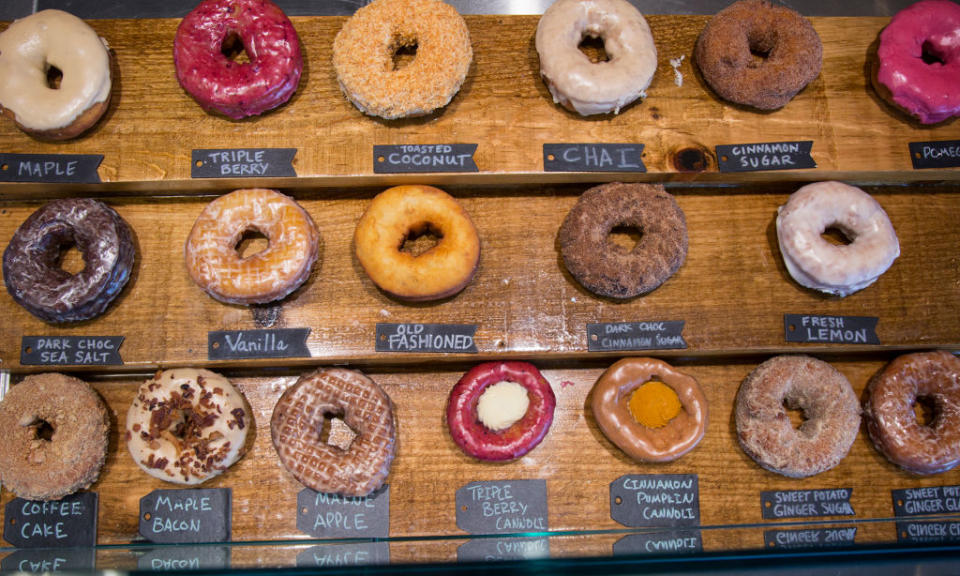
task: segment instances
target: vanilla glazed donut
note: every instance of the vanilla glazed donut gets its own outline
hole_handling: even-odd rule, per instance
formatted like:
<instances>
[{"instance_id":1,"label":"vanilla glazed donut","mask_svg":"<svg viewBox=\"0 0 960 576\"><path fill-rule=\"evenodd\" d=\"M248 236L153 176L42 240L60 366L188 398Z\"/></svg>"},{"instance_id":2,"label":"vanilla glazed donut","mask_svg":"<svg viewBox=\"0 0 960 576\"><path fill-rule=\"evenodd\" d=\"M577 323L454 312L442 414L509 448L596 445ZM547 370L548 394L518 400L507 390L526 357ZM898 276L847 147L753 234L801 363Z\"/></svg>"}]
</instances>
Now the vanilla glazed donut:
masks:
<instances>
[{"instance_id":1,"label":"vanilla glazed donut","mask_svg":"<svg viewBox=\"0 0 960 576\"><path fill-rule=\"evenodd\" d=\"M311 217L295 200L274 190L262 189L241 189L222 196L206 206L194 224L185 246L186 267L192 279L212 297L222 302L238 304L266 303L284 298L306 281L319 254L319 234ZM242 259L236 248L244 233L254 230L266 236L269 243L268 248Z\"/></svg>"},{"instance_id":2,"label":"vanilla glazed donut","mask_svg":"<svg viewBox=\"0 0 960 576\"><path fill-rule=\"evenodd\" d=\"M243 395L222 375L203 369L178 368L159 372L142 384L127 413L125 438L128 450L139 467L151 476L168 482L189 485L202 483L220 474L241 458L246 451L247 434L253 425L251 411Z\"/></svg>"},{"instance_id":3,"label":"vanilla glazed donut","mask_svg":"<svg viewBox=\"0 0 960 576\"><path fill-rule=\"evenodd\" d=\"M639 97L644 96L657 68L657 53L650 27L641 13L626 0L558 0L545 11L538 24L535 42L540 61L541 75L555 101L569 110L584 116L597 114L616 113ZM609 61L593 63L578 47L586 37L601 39Z\"/></svg>"},{"instance_id":4,"label":"vanilla glazed donut","mask_svg":"<svg viewBox=\"0 0 960 576\"><path fill-rule=\"evenodd\" d=\"M106 42L84 21L66 12L51 9L41 11L13 22L0 36L0 112L13 119L21 130L37 138L59 140L74 138L91 128L107 110L111 95L111 58ZM58 86L52 89L47 75L52 67L63 73Z\"/></svg>"},{"instance_id":5,"label":"vanilla glazed donut","mask_svg":"<svg viewBox=\"0 0 960 576\"><path fill-rule=\"evenodd\" d=\"M376 0L359 9L344 25L335 38L333 48L333 63L341 90L350 102L365 114L391 119L426 115L447 105L463 84L472 61L472 49L467 25L453 7L438 0ZM416 46L415 58L405 66L395 70L393 58L399 48Z\"/></svg>"},{"instance_id":6,"label":"vanilla glazed donut","mask_svg":"<svg viewBox=\"0 0 960 576\"><path fill-rule=\"evenodd\" d=\"M888 216L878 202L861 189L839 182L821 182L804 186L792 194L785 205L778 209L777 226L778 243L787 269L794 280L806 287L843 297L863 289L877 280L893 263L900 254L898 238ZM852 242L848 245L834 245L821 236L829 228L837 228Z\"/></svg>"}]
</instances>

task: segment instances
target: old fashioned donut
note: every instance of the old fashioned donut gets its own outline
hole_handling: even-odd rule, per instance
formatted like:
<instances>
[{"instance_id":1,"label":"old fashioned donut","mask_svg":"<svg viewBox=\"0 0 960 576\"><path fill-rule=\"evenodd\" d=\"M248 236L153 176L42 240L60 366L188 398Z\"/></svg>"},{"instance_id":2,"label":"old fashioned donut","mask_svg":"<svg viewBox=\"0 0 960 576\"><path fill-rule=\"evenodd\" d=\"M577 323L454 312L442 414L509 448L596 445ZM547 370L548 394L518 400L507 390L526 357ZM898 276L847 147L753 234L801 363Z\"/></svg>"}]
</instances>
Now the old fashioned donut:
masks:
<instances>
[{"instance_id":1,"label":"old fashioned donut","mask_svg":"<svg viewBox=\"0 0 960 576\"><path fill-rule=\"evenodd\" d=\"M374 198L356 226L354 241L357 258L369 277L380 289L397 298L410 301L423 301L444 298L459 292L471 281L479 261L480 243L477 232L469 216L456 200L441 190L433 187L405 185L387 189ZM437 244L425 252L415 255L402 249L406 239L428 233L440 236Z\"/></svg>"},{"instance_id":2,"label":"old fashioned donut","mask_svg":"<svg viewBox=\"0 0 960 576\"><path fill-rule=\"evenodd\" d=\"M222 375L203 369L178 368L159 372L142 384L127 413L125 438L128 450L138 466L151 476L169 482L187 485L200 484L222 473L241 458L247 450L247 435L253 425L251 411L243 395Z\"/></svg>"},{"instance_id":3,"label":"old fashioned donut","mask_svg":"<svg viewBox=\"0 0 960 576\"><path fill-rule=\"evenodd\" d=\"M0 477L4 486L20 497L30 500L56 500L89 486L96 481L106 458L110 425L108 410L98 394L85 382L62 374L47 373L28 376L8 391L0 404L0 428L5 432L0 447Z\"/></svg>"},{"instance_id":4,"label":"old fashioned donut","mask_svg":"<svg viewBox=\"0 0 960 576\"><path fill-rule=\"evenodd\" d=\"M736 397L735 418L739 442L744 452L765 469L790 477L799 478L811 476L833 468L846 456L857 434L860 423L860 412L858 400L847 378L827 363L808 356L777 356L762 363L751 372L740 386ZM803 410L804 423L795 429L786 410Z\"/></svg>"},{"instance_id":5,"label":"old fashioned donut","mask_svg":"<svg viewBox=\"0 0 960 576\"><path fill-rule=\"evenodd\" d=\"M871 379L867 387L864 413L870 438L877 449L896 465L915 474L934 474L950 470L960 462L960 360L945 350L902 355L895 359ZM929 422L918 422L914 407L919 402L926 402L932 410Z\"/></svg>"},{"instance_id":6,"label":"old fashioned donut","mask_svg":"<svg viewBox=\"0 0 960 576\"><path fill-rule=\"evenodd\" d=\"M389 396L372 380L360 372L341 368L326 368L301 376L295 384L284 392L274 408L271 423L272 440L282 466L305 486L319 492L340 494L346 496L363 496L372 493L384 484L396 451L396 434L392 406ZM321 436L325 420L340 418L356 435L346 449L329 444Z\"/></svg>"},{"instance_id":7,"label":"old fashioned donut","mask_svg":"<svg viewBox=\"0 0 960 576\"><path fill-rule=\"evenodd\" d=\"M13 299L35 316L49 322L76 322L99 316L119 294L129 279L134 262L135 252L131 230L125 221L112 208L101 202L90 199L62 199L50 202L31 214L15 232L3 255L3 273L6 287ZM84 268L76 274L71 274L60 267L61 250L74 245L83 256Z\"/></svg>"},{"instance_id":8,"label":"old fashioned donut","mask_svg":"<svg viewBox=\"0 0 960 576\"><path fill-rule=\"evenodd\" d=\"M37 138L53 140L63 140L76 137L91 128L107 110L111 95L111 58L106 42L84 21L66 12L48 9L15 21L0 36L0 112L13 119L21 130Z\"/></svg>"},{"instance_id":9,"label":"old fashioned donut","mask_svg":"<svg viewBox=\"0 0 960 576\"><path fill-rule=\"evenodd\" d=\"M785 205L779 208L776 224L779 246L787 269L794 280L805 287L840 296L847 296L872 284L889 268L900 254L899 243L896 233L886 213L877 201L861 189L839 182L821 182L804 186L792 194ZM851 243L847 245L837 245L826 240L821 234L832 228L840 230Z\"/></svg>"},{"instance_id":10,"label":"old fashioned donut","mask_svg":"<svg viewBox=\"0 0 960 576\"><path fill-rule=\"evenodd\" d=\"M274 190L262 189L241 189L222 196L206 206L195 222L185 246L186 267L192 279L211 296L222 302L238 304L266 303L284 298L306 281L319 254L319 233L310 215L293 199ZM269 243L266 249L244 258L236 250L244 234L254 230L264 235Z\"/></svg>"},{"instance_id":11,"label":"old fashioned donut","mask_svg":"<svg viewBox=\"0 0 960 576\"><path fill-rule=\"evenodd\" d=\"M649 26L641 13L626 0L558 0L545 11L538 24L535 42L540 61L541 75L556 102L570 110L584 116L596 114L616 113L639 97L644 96L657 68L657 52ZM578 48L584 38L601 38L607 58L605 62L594 62Z\"/></svg>"},{"instance_id":12,"label":"old fashioned donut","mask_svg":"<svg viewBox=\"0 0 960 576\"><path fill-rule=\"evenodd\" d=\"M463 19L452 6L438 0L376 0L359 9L344 25L335 37L333 49L333 63L341 89L349 101L365 114L391 119L425 115L447 105L463 84L472 61L472 50L468 29ZM397 69L393 59L399 49L415 47L415 58L406 65Z\"/></svg>"},{"instance_id":13,"label":"old fashioned donut","mask_svg":"<svg viewBox=\"0 0 960 576\"><path fill-rule=\"evenodd\" d=\"M287 102L299 86L303 64L298 36L292 24L282 10L269 0L204 0L185 17L178 26L174 42L174 62L179 83L204 109L214 111L235 119L261 114ZM249 60L245 62L234 61L228 54L241 45Z\"/></svg>"},{"instance_id":14,"label":"old fashioned donut","mask_svg":"<svg viewBox=\"0 0 960 576\"><path fill-rule=\"evenodd\" d=\"M614 298L629 298L655 290L679 269L686 257L688 242L685 216L673 197L659 185L611 183L589 189L583 193L566 217L559 231L560 250L566 267L576 280L588 290L598 295ZM631 251L609 240L610 234L617 227L628 227L638 230L642 235Z\"/></svg>"},{"instance_id":15,"label":"old fashioned donut","mask_svg":"<svg viewBox=\"0 0 960 576\"><path fill-rule=\"evenodd\" d=\"M877 92L887 102L913 116L926 125L938 123L960 114L960 40L960 5L950 0L922 0L897 13L880 35L876 63L872 79Z\"/></svg>"},{"instance_id":16,"label":"old fashioned donut","mask_svg":"<svg viewBox=\"0 0 960 576\"><path fill-rule=\"evenodd\" d=\"M639 462L667 462L675 460L692 450L704 436L708 419L707 400L696 380L660 360L651 358L626 358L617 362L605 371L592 390L591 409L599 427L606 437L631 458ZM645 387L659 385L672 389L672 396L656 390L645 394ZM662 398L678 404L672 409L654 405Z\"/></svg>"},{"instance_id":17,"label":"old fashioned donut","mask_svg":"<svg viewBox=\"0 0 960 576\"><path fill-rule=\"evenodd\" d=\"M550 384L531 363L512 361L482 363L464 374L450 392L446 410L447 423L452 438L465 453L477 459L493 461L511 460L522 457L542 441L552 424L556 400Z\"/></svg>"},{"instance_id":18,"label":"old fashioned donut","mask_svg":"<svg viewBox=\"0 0 960 576\"><path fill-rule=\"evenodd\" d=\"M793 97L818 76L822 63L822 46L819 36L807 19L787 7L764 0L739 0L716 14L708 23L698 38L694 53L696 62L705 80L720 97L728 101L764 110L774 110L785 106ZM765 54L760 62L754 54Z\"/></svg>"}]
</instances>

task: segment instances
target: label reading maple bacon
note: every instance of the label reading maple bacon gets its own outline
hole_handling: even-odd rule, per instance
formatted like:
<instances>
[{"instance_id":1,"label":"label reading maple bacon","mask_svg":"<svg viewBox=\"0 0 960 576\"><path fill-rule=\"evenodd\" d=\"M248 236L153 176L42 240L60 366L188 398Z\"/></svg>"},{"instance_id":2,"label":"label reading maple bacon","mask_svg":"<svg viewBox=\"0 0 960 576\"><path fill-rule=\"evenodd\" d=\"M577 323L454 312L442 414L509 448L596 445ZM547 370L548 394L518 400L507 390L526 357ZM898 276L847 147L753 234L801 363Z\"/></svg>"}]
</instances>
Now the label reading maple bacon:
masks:
<instances>
[{"instance_id":1,"label":"label reading maple bacon","mask_svg":"<svg viewBox=\"0 0 960 576\"><path fill-rule=\"evenodd\" d=\"M140 503L139 534L145 538L155 543L182 543L225 542L230 540L231 534L232 506L232 492L230 488L216 489L182 489L156 490L141 498Z\"/></svg>"},{"instance_id":2,"label":"label reading maple bacon","mask_svg":"<svg viewBox=\"0 0 960 576\"><path fill-rule=\"evenodd\" d=\"M788 141L784 142L720 145L715 147L719 170L723 172L741 172L786 170L816 168L816 164L811 155L813 141Z\"/></svg>"}]
</instances>

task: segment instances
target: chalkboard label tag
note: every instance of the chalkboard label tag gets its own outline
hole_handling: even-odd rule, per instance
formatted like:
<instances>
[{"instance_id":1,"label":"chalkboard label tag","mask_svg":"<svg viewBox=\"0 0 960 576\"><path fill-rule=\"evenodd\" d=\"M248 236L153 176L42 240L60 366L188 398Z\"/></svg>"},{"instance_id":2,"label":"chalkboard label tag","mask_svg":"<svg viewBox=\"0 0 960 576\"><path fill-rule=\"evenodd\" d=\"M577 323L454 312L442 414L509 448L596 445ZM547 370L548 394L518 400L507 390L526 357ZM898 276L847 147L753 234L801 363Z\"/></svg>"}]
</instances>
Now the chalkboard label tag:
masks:
<instances>
[{"instance_id":1,"label":"chalkboard label tag","mask_svg":"<svg viewBox=\"0 0 960 576\"><path fill-rule=\"evenodd\" d=\"M93 366L122 365L123 363L119 350L124 338L123 336L22 336L20 365L67 366Z\"/></svg>"},{"instance_id":2,"label":"chalkboard label tag","mask_svg":"<svg viewBox=\"0 0 960 576\"><path fill-rule=\"evenodd\" d=\"M524 480L480 481L470 483L458 489L455 494L456 508L456 525L461 529L471 534L497 534L543 532L548 531L548 513L546 480Z\"/></svg>"},{"instance_id":3,"label":"chalkboard label tag","mask_svg":"<svg viewBox=\"0 0 960 576\"><path fill-rule=\"evenodd\" d=\"M876 332L878 317L850 316L832 316L793 314L784 314L784 333L786 342L807 343L855 344L864 344L877 345L881 344Z\"/></svg>"},{"instance_id":4,"label":"chalkboard label tag","mask_svg":"<svg viewBox=\"0 0 960 576\"><path fill-rule=\"evenodd\" d=\"M816 549L851 546L855 544L856 527L832 527L828 528L822 528L775 530L764 530L764 543L766 548L782 550L791 549Z\"/></svg>"},{"instance_id":5,"label":"chalkboard label tag","mask_svg":"<svg viewBox=\"0 0 960 576\"><path fill-rule=\"evenodd\" d=\"M208 333L208 360L276 358L298 358L311 356L306 341L310 333L310 328L279 328L230 331L212 331Z\"/></svg>"},{"instance_id":6,"label":"chalkboard label tag","mask_svg":"<svg viewBox=\"0 0 960 576\"><path fill-rule=\"evenodd\" d=\"M672 530L670 531L659 531L628 535L614 543L613 548L614 555L675 555L694 554L702 552L702 539L700 530Z\"/></svg>"},{"instance_id":7,"label":"chalkboard label tag","mask_svg":"<svg viewBox=\"0 0 960 576\"><path fill-rule=\"evenodd\" d=\"M410 173L446 173L479 172L473 156L478 148L478 144L433 144L429 145L373 145L373 169L375 174Z\"/></svg>"},{"instance_id":8,"label":"chalkboard label tag","mask_svg":"<svg viewBox=\"0 0 960 576\"><path fill-rule=\"evenodd\" d=\"M622 476L610 484L610 513L613 520L627 527L671 527L698 526L700 521L699 492L698 476L694 474L674 474L648 475L632 474Z\"/></svg>"},{"instance_id":9,"label":"chalkboard label tag","mask_svg":"<svg viewBox=\"0 0 960 576\"><path fill-rule=\"evenodd\" d=\"M137 560L138 570L159 572L197 570L225 570L230 568L231 558L230 548L221 546L167 546L148 549Z\"/></svg>"},{"instance_id":10,"label":"chalkboard label tag","mask_svg":"<svg viewBox=\"0 0 960 576\"><path fill-rule=\"evenodd\" d=\"M48 183L101 183L97 170L104 157L102 154L26 154L0 153L0 181L4 182L33 183L43 182Z\"/></svg>"},{"instance_id":11,"label":"chalkboard label tag","mask_svg":"<svg viewBox=\"0 0 960 576\"><path fill-rule=\"evenodd\" d=\"M813 141L788 141L782 142L723 145L716 145L715 150L718 160L718 164L720 172L736 172L769 171L803 169L816 168L816 164L811 155Z\"/></svg>"},{"instance_id":12,"label":"chalkboard label tag","mask_svg":"<svg viewBox=\"0 0 960 576\"><path fill-rule=\"evenodd\" d=\"M409 323L377 323L375 348L376 352L395 352L464 353L476 354L478 351L474 338L478 326L469 324L431 324Z\"/></svg>"},{"instance_id":13,"label":"chalkboard label tag","mask_svg":"<svg viewBox=\"0 0 960 576\"><path fill-rule=\"evenodd\" d=\"M307 549L297 555L295 565L299 568L329 568L384 565L390 563L389 543L385 542L363 542L361 543L318 545Z\"/></svg>"},{"instance_id":14,"label":"chalkboard label tag","mask_svg":"<svg viewBox=\"0 0 960 576\"><path fill-rule=\"evenodd\" d=\"M96 543L98 507L98 494L94 492L80 492L65 497L60 500L43 502L15 498L5 505L4 539L15 547L24 548L93 547Z\"/></svg>"},{"instance_id":15,"label":"chalkboard label tag","mask_svg":"<svg viewBox=\"0 0 960 576\"><path fill-rule=\"evenodd\" d=\"M478 538L472 539L457 548L457 562L476 562L530 560L549 558L550 554L549 538L524 538Z\"/></svg>"},{"instance_id":16,"label":"chalkboard label tag","mask_svg":"<svg viewBox=\"0 0 960 576\"><path fill-rule=\"evenodd\" d=\"M960 485L952 485L892 490L894 512L896 517L907 517L937 514L951 514L960 512Z\"/></svg>"},{"instance_id":17,"label":"chalkboard label tag","mask_svg":"<svg viewBox=\"0 0 960 576\"><path fill-rule=\"evenodd\" d=\"M140 499L139 533L145 538L156 543L186 543L225 542L230 540L232 515L232 493L230 487L216 489L191 489L155 490Z\"/></svg>"},{"instance_id":18,"label":"chalkboard label tag","mask_svg":"<svg viewBox=\"0 0 960 576\"><path fill-rule=\"evenodd\" d=\"M308 489L299 492L297 500L297 529L304 533L319 538L385 538L389 536L390 493L388 484L368 496L358 497L347 497L334 494L321 493Z\"/></svg>"},{"instance_id":19,"label":"chalkboard label tag","mask_svg":"<svg viewBox=\"0 0 960 576\"><path fill-rule=\"evenodd\" d=\"M252 178L275 177L296 177L297 175L292 163L297 152L297 148L238 148L234 149L192 149L191 178Z\"/></svg>"},{"instance_id":20,"label":"chalkboard label tag","mask_svg":"<svg viewBox=\"0 0 960 576\"><path fill-rule=\"evenodd\" d=\"M545 143L543 147L543 166L545 172L647 172L642 159L644 144L636 143L619 144L601 143Z\"/></svg>"},{"instance_id":21,"label":"chalkboard label tag","mask_svg":"<svg viewBox=\"0 0 960 576\"><path fill-rule=\"evenodd\" d=\"M767 519L802 518L837 516L855 516L855 512L850 501L852 494L852 488L766 491L761 492L761 500L762 518Z\"/></svg>"},{"instance_id":22,"label":"chalkboard label tag","mask_svg":"<svg viewBox=\"0 0 960 576\"><path fill-rule=\"evenodd\" d=\"M960 140L952 140L948 141L914 142L909 143L910 155L914 169L949 168L960 167Z\"/></svg>"},{"instance_id":23,"label":"chalkboard label tag","mask_svg":"<svg viewBox=\"0 0 960 576\"><path fill-rule=\"evenodd\" d=\"M593 352L681 349L687 349L687 344L682 335L685 321L651 321L642 322L591 323L587 325L588 343L588 351Z\"/></svg>"},{"instance_id":24,"label":"chalkboard label tag","mask_svg":"<svg viewBox=\"0 0 960 576\"><path fill-rule=\"evenodd\" d=\"M951 521L909 521L896 523L898 544L933 544L956 543L960 542L960 521L953 520Z\"/></svg>"},{"instance_id":25,"label":"chalkboard label tag","mask_svg":"<svg viewBox=\"0 0 960 576\"><path fill-rule=\"evenodd\" d=\"M32 549L17 550L3 558L0 562L0 570L6 573L18 572L23 573L92 573L95 568L95 559L96 549L92 547L82 548Z\"/></svg>"}]
</instances>

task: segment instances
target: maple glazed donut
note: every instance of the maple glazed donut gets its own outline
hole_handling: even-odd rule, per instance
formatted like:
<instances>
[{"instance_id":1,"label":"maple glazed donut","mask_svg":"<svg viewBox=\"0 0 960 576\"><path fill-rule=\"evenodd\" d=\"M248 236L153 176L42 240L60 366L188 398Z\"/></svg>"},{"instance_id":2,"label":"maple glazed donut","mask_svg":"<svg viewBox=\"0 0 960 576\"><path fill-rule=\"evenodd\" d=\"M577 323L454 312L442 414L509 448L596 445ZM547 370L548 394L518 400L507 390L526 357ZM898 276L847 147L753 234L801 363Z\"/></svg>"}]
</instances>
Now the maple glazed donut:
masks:
<instances>
[{"instance_id":1,"label":"maple glazed donut","mask_svg":"<svg viewBox=\"0 0 960 576\"><path fill-rule=\"evenodd\" d=\"M479 261L480 243L477 232L469 216L456 200L441 190L430 186L405 185L387 189L374 198L357 224L354 239L356 255L362 267L374 283L385 292L397 298L409 301L423 301L445 298L460 292L472 279ZM425 252L416 256L402 249L406 239L430 232L439 237L437 244Z\"/></svg>"},{"instance_id":2,"label":"maple glazed donut","mask_svg":"<svg viewBox=\"0 0 960 576\"><path fill-rule=\"evenodd\" d=\"M960 43L960 4L947 0L922 0L897 13L880 35L875 68L872 77L874 86L881 97L889 103L913 116L925 124L938 123L960 114Z\"/></svg>"},{"instance_id":3,"label":"maple glazed donut","mask_svg":"<svg viewBox=\"0 0 960 576\"><path fill-rule=\"evenodd\" d=\"M893 463L910 472L923 475L939 473L952 469L960 462L960 360L945 350L902 355L895 359L871 379L867 387L864 413L870 438L877 449ZM925 423L918 422L914 406L919 402L927 402L931 410L931 419Z\"/></svg>"},{"instance_id":4,"label":"maple glazed donut","mask_svg":"<svg viewBox=\"0 0 960 576\"><path fill-rule=\"evenodd\" d=\"M827 363L808 356L776 356L757 366L740 385L735 402L735 419L739 442L744 452L765 469L793 478L808 477L833 468L846 456L857 434L860 424L859 402L847 378ZM804 422L795 430L786 409L803 410Z\"/></svg>"},{"instance_id":5,"label":"maple glazed donut","mask_svg":"<svg viewBox=\"0 0 960 576\"><path fill-rule=\"evenodd\" d=\"M89 486L96 481L106 458L110 425L109 412L98 394L85 382L62 374L46 373L28 376L20 383L11 387L0 403L0 427L4 432L4 438L0 445L0 474L4 487L27 500L56 500Z\"/></svg>"},{"instance_id":6,"label":"maple glazed donut","mask_svg":"<svg viewBox=\"0 0 960 576\"><path fill-rule=\"evenodd\" d=\"M359 9L344 25L335 38L333 48L333 63L341 90L352 104L365 114L391 119L426 115L447 105L463 84L472 61L472 50L468 29L463 19L452 6L438 0L376 0ZM406 65L397 69L393 58L399 49L415 47L415 58Z\"/></svg>"},{"instance_id":7,"label":"maple glazed donut","mask_svg":"<svg viewBox=\"0 0 960 576\"><path fill-rule=\"evenodd\" d=\"M159 372L142 384L127 413L125 438L128 450L139 467L151 476L168 482L189 485L200 484L222 473L242 457L247 450L247 435L252 426L251 411L243 395L222 375L203 369L178 368Z\"/></svg>"},{"instance_id":8,"label":"maple glazed donut","mask_svg":"<svg viewBox=\"0 0 960 576\"><path fill-rule=\"evenodd\" d=\"M205 0L187 15L178 26L174 42L174 62L179 83L204 109L215 111L234 119L262 114L287 102L297 89L301 76L303 64L298 36L292 24L282 10L269 0ZM249 62L234 61L227 55L237 42L241 43Z\"/></svg>"},{"instance_id":9,"label":"maple glazed donut","mask_svg":"<svg viewBox=\"0 0 960 576\"><path fill-rule=\"evenodd\" d=\"M625 358L615 363L603 373L592 390L591 408L598 425L607 438L630 457L639 462L667 462L675 460L692 450L704 436L708 419L707 400L696 380L660 360L651 358Z\"/></svg>"},{"instance_id":10,"label":"maple glazed donut","mask_svg":"<svg viewBox=\"0 0 960 576\"><path fill-rule=\"evenodd\" d=\"M569 110L584 116L596 114L616 113L639 97L643 96L652 79L657 67L657 52L649 26L641 13L626 0L558 0L545 11L538 24L535 42L540 61L541 75L556 102ZM607 61L594 62L578 48L582 41L587 37L602 39Z\"/></svg>"},{"instance_id":11,"label":"maple glazed donut","mask_svg":"<svg viewBox=\"0 0 960 576\"><path fill-rule=\"evenodd\" d=\"M764 0L739 0L716 14L708 23L698 38L694 53L696 62L705 80L716 93L725 100L763 110L774 110L785 106L793 97L818 76L822 63L822 46L820 38L810 22L800 14L784 6ZM759 64L754 54L766 55Z\"/></svg>"},{"instance_id":12,"label":"maple glazed donut","mask_svg":"<svg viewBox=\"0 0 960 576\"><path fill-rule=\"evenodd\" d=\"M15 232L3 255L3 273L6 287L13 299L32 314L48 322L76 322L90 319L102 314L123 289L130 277L135 257L135 248L130 228L117 212L102 202L90 199L63 199L50 202L31 214ZM83 257L85 267L74 275L59 267L61 249L74 245Z\"/></svg>"},{"instance_id":13,"label":"maple glazed donut","mask_svg":"<svg viewBox=\"0 0 960 576\"><path fill-rule=\"evenodd\" d=\"M549 383L531 363L513 361L509 362L491 362L478 365L466 373L451 390L446 409L447 424L452 438L465 453L477 459L493 461L511 460L522 457L542 441L551 426L556 404L555 395Z\"/></svg>"},{"instance_id":14,"label":"maple glazed donut","mask_svg":"<svg viewBox=\"0 0 960 576\"><path fill-rule=\"evenodd\" d=\"M584 192L566 217L559 231L560 250L567 269L580 284L593 293L607 297L624 299L647 293L657 288L678 270L686 258L688 243L685 216L673 197L659 185L612 183L591 188ZM630 251L610 241L610 233L617 227L631 227L643 233L640 239Z\"/></svg>"},{"instance_id":15,"label":"maple glazed donut","mask_svg":"<svg viewBox=\"0 0 960 576\"><path fill-rule=\"evenodd\" d=\"M896 233L886 213L877 201L861 189L839 182L821 182L804 186L792 194L785 205L779 207L776 225L779 245L787 269L796 282L806 287L843 297L865 288L877 280L893 263L900 254L899 243ZM829 228L839 229L851 242L847 245L836 245L826 240L822 235Z\"/></svg>"},{"instance_id":16,"label":"maple glazed donut","mask_svg":"<svg viewBox=\"0 0 960 576\"><path fill-rule=\"evenodd\" d=\"M274 190L262 189L241 189L222 196L206 206L194 224L185 246L186 267L192 279L212 297L222 302L238 304L266 303L284 298L306 281L319 254L319 234L311 217L295 200ZM247 231L259 231L270 243L265 249L243 259L236 248Z\"/></svg>"},{"instance_id":17,"label":"maple glazed donut","mask_svg":"<svg viewBox=\"0 0 960 576\"><path fill-rule=\"evenodd\" d=\"M107 110L111 95L111 58L106 42L84 21L66 12L51 9L41 11L13 22L0 36L0 112L13 119L21 130L41 139L60 140L74 138L91 128ZM51 81L60 71L59 84Z\"/></svg>"},{"instance_id":18,"label":"maple glazed donut","mask_svg":"<svg viewBox=\"0 0 960 576\"><path fill-rule=\"evenodd\" d=\"M301 376L294 385L285 391L275 406L271 420L271 435L273 444L283 467L305 486L318 492L339 494L345 496L365 496L380 488L387 479L396 450L396 434L391 399L374 381L358 371L339 368L326 368ZM346 449L329 444L321 436L325 419L340 418L356 435Z\"/></svg>"}]
</instances>

